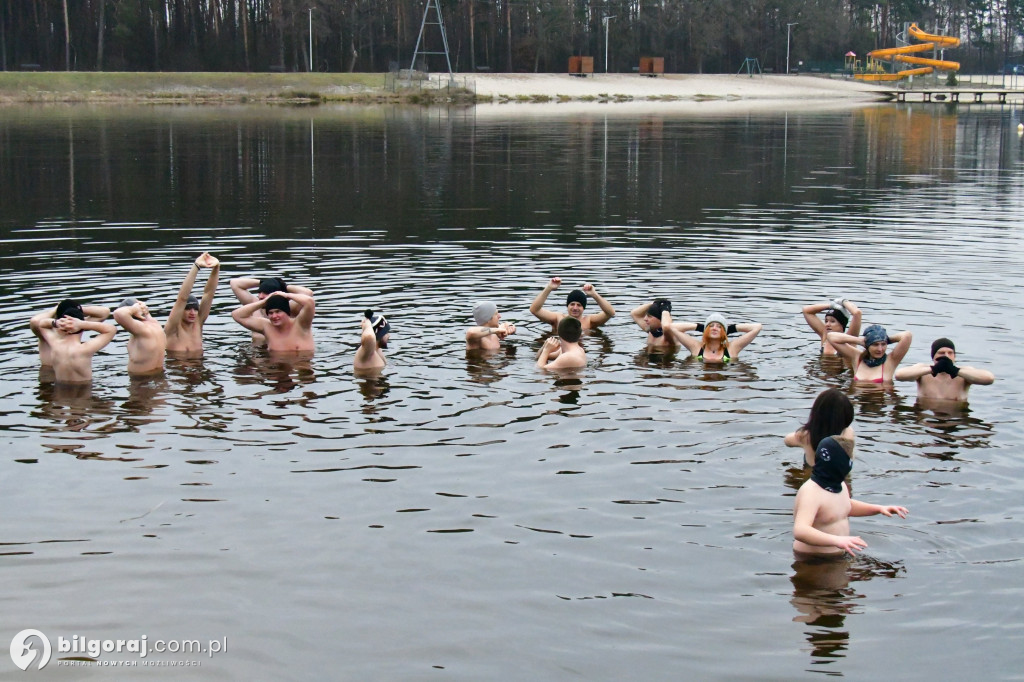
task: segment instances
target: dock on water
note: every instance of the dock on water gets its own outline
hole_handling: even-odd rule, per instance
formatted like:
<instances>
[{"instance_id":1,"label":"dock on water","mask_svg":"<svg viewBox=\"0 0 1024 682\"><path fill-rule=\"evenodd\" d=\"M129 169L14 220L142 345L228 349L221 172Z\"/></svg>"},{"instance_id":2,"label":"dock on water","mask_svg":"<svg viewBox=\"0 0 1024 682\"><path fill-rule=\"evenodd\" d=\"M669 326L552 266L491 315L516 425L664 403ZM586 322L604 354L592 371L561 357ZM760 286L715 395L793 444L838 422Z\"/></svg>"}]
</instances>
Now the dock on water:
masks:
<instances>
[{"instance_id":1,"label":"dock on water","mask_svg":"<svg viewBox=\"0 0 1024 682\"><path fill-rule=\"evenodd\" d=\"M920 89L893 90L889 93L890 101L901 102L947 102L958 103L962 101L971 101L975 103L995 103L1004 104L1010 101L1024 101L1024 90L999 88L924 88Z\"/></svg>"}]
</instances>

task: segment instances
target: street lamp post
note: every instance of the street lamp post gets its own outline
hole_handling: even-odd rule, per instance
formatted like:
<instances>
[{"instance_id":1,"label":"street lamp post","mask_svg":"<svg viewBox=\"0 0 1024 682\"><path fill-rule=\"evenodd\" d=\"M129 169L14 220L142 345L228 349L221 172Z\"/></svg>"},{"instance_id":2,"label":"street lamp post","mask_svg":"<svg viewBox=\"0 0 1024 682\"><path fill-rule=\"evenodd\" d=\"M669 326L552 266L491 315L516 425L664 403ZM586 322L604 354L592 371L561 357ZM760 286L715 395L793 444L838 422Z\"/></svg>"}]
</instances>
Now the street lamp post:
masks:
<instances>
[{"instance_id":1,"label":"street lamp post","mask_svg":"<svg viewBox=\"0 0 1024 682\"><path fill-rule=\"evenodd\" d=\"M608 74L608 44L609 24L610 20L616 18L617 15L603 17L602 21L604 25L605 33L605 73Z\"/></svg>"},{"instance_id":2,"label":"street lamp post","mask_svg":"<svg viewBox=\"0 0 1024 682\"><path fill-rule=\"evenodd\" d=\"M798 22L794 22L790 23L787 23L787 47L786 68L786 72L788 76L790 72L790 39L791 27L798 24Z\"/></svg>"}]
</instances>

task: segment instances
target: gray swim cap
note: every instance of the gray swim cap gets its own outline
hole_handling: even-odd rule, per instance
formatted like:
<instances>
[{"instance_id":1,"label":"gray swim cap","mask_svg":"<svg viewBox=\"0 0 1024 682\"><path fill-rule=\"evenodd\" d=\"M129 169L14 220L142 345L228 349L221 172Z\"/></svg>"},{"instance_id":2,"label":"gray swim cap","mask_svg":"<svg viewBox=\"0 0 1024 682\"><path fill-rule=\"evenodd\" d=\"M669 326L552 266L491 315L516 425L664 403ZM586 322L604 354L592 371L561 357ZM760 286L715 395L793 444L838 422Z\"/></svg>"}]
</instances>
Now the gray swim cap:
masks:
<instances>
[{"instance_id":1,"label":"gray swim cap","mask_svg":"<svg viewBox=\"0 0 1024 682\"><path fill-rule=\"evenodd\" d=\"M728 325L727 321L725 317L719 313L713 313L708 315L705 321L705 327L713 323L717 323L721 325L724 329L728 329Z\"/></svg>"},{"instance_id":2,"label":"gray swim cap","mask_svg":"<svg viewBox=\"0 0 1024 682\"><path fill-rule=\"evenodd\" d=\"M498 312L497 307L493 302L488 301L484 301L476 304L473 311L473 316L474 320L478 326L483 326Z\"/></svg>"},{"instance_id":3,"label":"gray swim cap","mask_svg":"<svg viewBox=\"0 0 1024 682\"><path fill-rule=\"evenodd\" d=\"M133 297L128 297L123 300L119 305L119 307L130 307L135 305L139 301Z\"/></svg>"},{"instance_id":4,"label":"gray swim cap","mask_svg":"<svg viewBox=\"0 0 1024 682\"><path fill-rule=\"evenodd\" d=\"M187 299L186 303L184 307L186 310L191 309L198 310L200 306L200 301L193 295L189 295Z\"/></svg>"}]
</instances>

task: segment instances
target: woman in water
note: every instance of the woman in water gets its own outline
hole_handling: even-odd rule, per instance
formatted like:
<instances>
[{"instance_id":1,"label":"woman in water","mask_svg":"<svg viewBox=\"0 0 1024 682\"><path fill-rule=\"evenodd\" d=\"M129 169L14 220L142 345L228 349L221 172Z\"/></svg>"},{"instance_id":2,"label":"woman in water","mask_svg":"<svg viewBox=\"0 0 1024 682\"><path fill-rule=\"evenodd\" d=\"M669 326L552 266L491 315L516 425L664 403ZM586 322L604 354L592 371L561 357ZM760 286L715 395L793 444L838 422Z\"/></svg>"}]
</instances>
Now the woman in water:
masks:
<instances>
[{"instance_id":1,"label":"woman in water","mask_svg":"<svg viewBox=\"0 0 1024 682\"><path fill-rule=\"evenodd\" d=\"M892 385L896 369L909 350L913 335L908 331L903 331L890 336L882 326L875 324L865 329L864 335L859 337L839 332L827 332L826 339L838 352L853 363L854 371L854 381L888 385ZM889 343L896 343L891 353L887 353ZM860 351L856 345L864 346L864 350Z\"/></svg>"},{"instance_id":2,"label":"woman in water","mask_svg":"<svg viewBox=\"0 0 1024 682\"><path fill-rule=\"evenodd\" d=\"M812 304L804 306L802 310L806 322L820 338L821 350L822 355L834 356L839 354L827 340L825 335L829 332L842 332L859 337L862 313L855 303L846 299L839 298L826 303ZM819 313L824 313L823 318L818 317Z\"/></svg>"},{"instance_id":3,"label":"woman in water","mask_svg":"<svg viewBox=\"0 0 1024 682\"><path fill-rule=\"evenodd\" d=\"M691 324L695 331L702 332L702 336L697 337L686 334L678 334L679 342L687 348L692 355L706 363L726 363L737 358L739 352L749 344L762 329L761 323L745 323L729 325L723 315L716 312L708 316L704 324ZM727 334L735 332L743 334L730 341Z\"/></svg>"},{"instance_id":4,"label":"woman in water","mask_svg":"<svg viewBox=\"0 0 1024 682\"><path fill-rule=\"evenodd\" d=\"M784 437L784 444L790 447L799 447L803 449L805 466L813 467L815 462L815 451L822 440L830 436L841 445L852 459L853 455L855 436L852 424L854 417L853 406L847 395L833 387L820 393L812 405L809 417L806 423L793 432Z\"/></svg>"},{"instance_id":5,"label":"woman in water","mask_svg":"<svg viewBox=\"0 0 1024 682\"><path fill-rule=\"evenodd\" d=\"M631 316L634 321L642 330L648 334L647 343L649 349L658 348L666 348L671 349L680 345L687 331L692 331L697 327L692 323L685 323L673 322L671 316L672 304L667 298L655 298L649 303L642 304L631 311Z\"/></svg>"}]
</instances>

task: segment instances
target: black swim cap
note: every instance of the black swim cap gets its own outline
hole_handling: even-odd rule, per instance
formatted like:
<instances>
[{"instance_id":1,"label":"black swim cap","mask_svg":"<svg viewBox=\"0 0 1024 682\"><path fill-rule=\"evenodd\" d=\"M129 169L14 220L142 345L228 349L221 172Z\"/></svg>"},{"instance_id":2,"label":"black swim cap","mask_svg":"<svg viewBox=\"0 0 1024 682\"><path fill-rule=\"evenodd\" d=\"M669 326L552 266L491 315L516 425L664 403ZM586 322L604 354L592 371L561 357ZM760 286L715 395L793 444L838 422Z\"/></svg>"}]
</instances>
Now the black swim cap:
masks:
<instances>
[{"instance_id":1,"label":"black swim cap","mask_svg":"<svg viewBox=\"0 0 1024 682\"><path fill-rule=\"evenodd\" d=\"M291 311L289 299L278 294L274 294L267 298L264 308L268 315L273 310L280 310L291 316Z\"/></svg>"},{"instance_id":2,"label":"black swim cap","mask_svg":"<svg viewBox=\"0 0 1024 682\"><path fill-rule=\"evenodd\" d=\"M837 493L842 492L842 483L852 468L852 462L847 452L833 437L829 436L821 440L816 449L814 466L812 470L811 479L828 492Z\"/></svg>"},{"instance_id":3,"label":"black swim cap","mask_svg":"<svg viewBox=\"0 0 1024 682\"><path fill-rule=\"evenodd\" d=\"M65 316L69 316L81 320L85 319L84 311L79 303L71 299L65 299L58 304L56 310L55 319L59 319Z\"/></svg>"},{"instance_id":4,"label":"black swim cap","mask_svg":"<svg viewBox=\"0 0 1024 682\"><path fill-rule=\"evenodd\" d=\"M841 324L844 329L847 327L849 319L845 309L841 310L837 308L833 307L824 311L824 317L832 316Z\"/></svg>"},{"instance_id":5,"label":"black swim cap","mask_svg":"<svg viewBox=\"0 0 1024 682\"><path fill-rule=\"evenodd\" d=\"M933 359L938 351L943 348L949 348L955 352L955 347L952 341L948 338L942 337L934 341L931 346L931 356Z\"/></svg>"},{"instance_id":6,"label":"black swim cap","mask_svg":"<svg viewBox=\"0 0 1024 682\"><path fill-rule=\"evenodd\" d=\"M649 306L646 315L660 319L664 311L671 312L672 307L670 301L666 298L655 298L650 306Z\"/></svg>"},{"instance_id":7,"label":"black swim cap","mask_svg":"<svg viewBox=\"0 0 1024 682\"><path fill-rule=\"evenodd\" d=\"M186 310L190 309L199 310L200 306L200 301L194 296L190 294L187 299L186 303L184 307Z\"/></svg>"},{"instance_id":8,"label":"black swim cap","mask_svg":"<svg viewBox=\"0 0 1024 682\"><path fill-rule=\"evenodd\" d=\"M259 285L259 292L269 295L278 292L287 290L287 287L285 283L281 278L274 277L261 279Z\"/></svg>"},{"instance_id":9,"label":"black swim cap","mask_svg":"<svg viewBox=\"0 0 1024 682\"><path fill-rule=\"evenodd\" d=\"M587 296L582 290L574 289L567 294L566 305L568 305L574 302L580 303L585 309L587 302Z\"/></svg>"}]
</instances>

